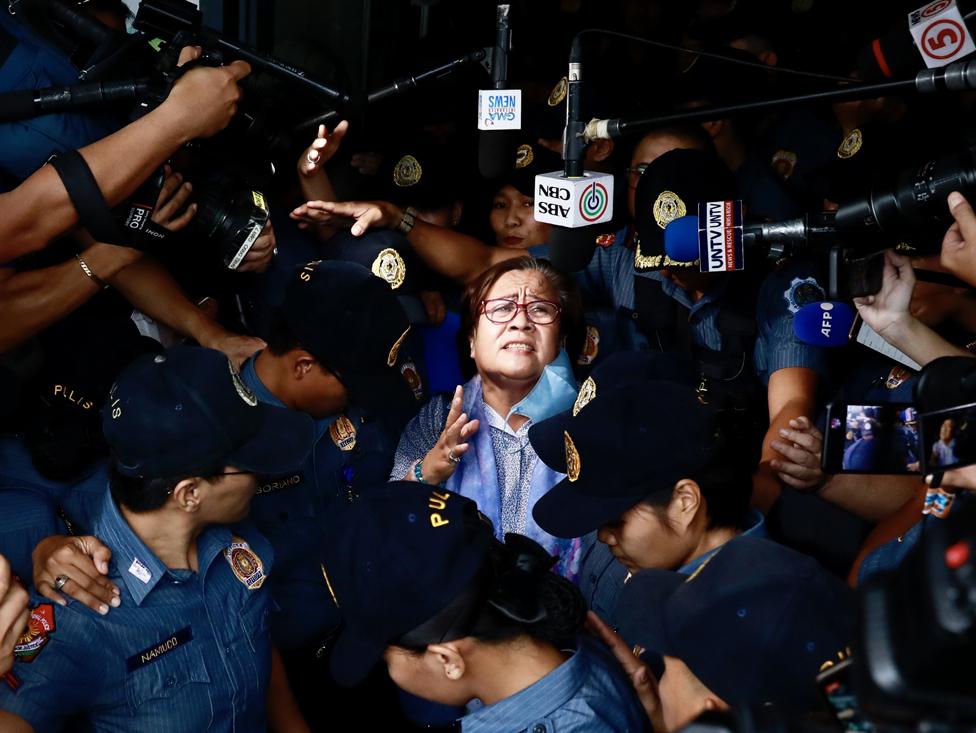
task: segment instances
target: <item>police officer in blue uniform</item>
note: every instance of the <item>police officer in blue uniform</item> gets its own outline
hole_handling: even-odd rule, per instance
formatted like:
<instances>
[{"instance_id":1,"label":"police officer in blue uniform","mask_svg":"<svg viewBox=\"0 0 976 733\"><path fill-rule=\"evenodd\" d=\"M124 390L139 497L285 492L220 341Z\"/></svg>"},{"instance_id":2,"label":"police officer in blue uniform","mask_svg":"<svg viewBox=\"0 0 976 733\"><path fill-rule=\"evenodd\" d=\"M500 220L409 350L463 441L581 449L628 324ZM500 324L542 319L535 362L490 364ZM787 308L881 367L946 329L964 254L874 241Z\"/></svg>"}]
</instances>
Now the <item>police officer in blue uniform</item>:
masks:
<instances>
[{"instance_id":1,"label":"police officer in blue uniform","mask_svg":"<svg viewBox=\"0 0 976 733\"><path fill-rule=\"evenodd\" d=\"M324 521L366 488L386 482L403 426L423 402L423 387L418 369L409 349L412 326L391 284L359 264L340 261L312 262L294 271L268 337L268 346L242 366L242 379L262 403L289 406L315 419L316 443L306 462L261 480L251 511L251 518L270 541L276 555L276 573L269 584L278 609L271 617L271 633L282 653L292 684L311 724L327 728L334 717L322 702L330 695L319 662L340 620L322 579L317 555L309 549L321 534ZM389 695L389 705L378 705L370 714L397 716L399 708L386 681L385 689L373 687L358 694ZM340 699L352 700L347 692Z\"/></svg>"},{"instance_id":2,"label":"police officer in blue uniform","mask_svg":"<svg viewBox=\"0 0 976 733\"><path fill-rule=\"evenodd\" d=\"M175 347L165 355L141 357L121 374L104 409L105 432L115 454L109 488L103 493L103 508L94 528L113 552L108 574L120 590L120 604L110 615L99 616L73 601L62 607L37 599L28 629L15 649L14 677L0 691L4 731L56 730L70 716L80 716L95 730L158 731L266 731L269 716L300 731L303 724L288 694L267 696L268 684L275 685L267 617L273 605L265 583L275 562L271 546L245 518L257 484L256 473L274 473L301 462L313 444L312 420L296 412L260 404L222 353L194 347ZM63 575L54 584L60 589L77 580Z\"/></svg>"}]
</instances>

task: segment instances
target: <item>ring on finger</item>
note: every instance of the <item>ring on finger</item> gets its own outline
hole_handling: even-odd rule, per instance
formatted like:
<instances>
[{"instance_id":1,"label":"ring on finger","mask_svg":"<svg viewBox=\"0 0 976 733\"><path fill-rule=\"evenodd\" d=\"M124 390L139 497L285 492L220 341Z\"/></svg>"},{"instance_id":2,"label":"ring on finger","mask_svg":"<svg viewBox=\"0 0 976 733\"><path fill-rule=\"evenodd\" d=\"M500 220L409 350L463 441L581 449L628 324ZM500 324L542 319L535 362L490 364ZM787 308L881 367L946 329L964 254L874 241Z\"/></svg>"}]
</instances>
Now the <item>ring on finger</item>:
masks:
<instances>
[{"instance_id":1,"label":"ring on finger","mask_svg":"<svg viewBox=\"0 0 976 733\"><path fill-rule=\"evenodd\" d=\"M316 164L317 160L317 157L313 159L312 154L310 150L306 155L306 159L309 164Z\"/></svg>"},{"instance_id":2,"label":"ring on finger","mask_svg":"<svg viewBox=\"0 0 976 733\"><path fill-rule=\"evenodd\" d=\"M456 464L457 464L461 461L460 457L455 456L453 449L452 448L449 452L448 456L449 460Z\"/></svg>"},{"instance_id":3,"label":"ring on finger","mask_svg":"<svg viewBox=\"0 0 976 733\"><path fill-rule=\"evenodd\" d=\"M56 577L52 585L55 591L61 591L69 580L69 576L62 574Z\"/></svg>"}]
</instances>

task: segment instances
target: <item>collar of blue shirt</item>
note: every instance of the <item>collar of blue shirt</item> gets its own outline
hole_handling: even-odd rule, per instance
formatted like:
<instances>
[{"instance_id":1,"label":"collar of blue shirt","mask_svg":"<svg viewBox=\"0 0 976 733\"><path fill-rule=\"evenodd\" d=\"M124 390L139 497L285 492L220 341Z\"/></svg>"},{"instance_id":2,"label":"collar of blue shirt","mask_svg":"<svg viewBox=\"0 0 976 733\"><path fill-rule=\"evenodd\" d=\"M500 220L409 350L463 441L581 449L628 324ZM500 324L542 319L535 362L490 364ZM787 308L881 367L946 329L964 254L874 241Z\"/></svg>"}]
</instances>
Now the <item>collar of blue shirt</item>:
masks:
<instances>
[{"instance_id":1,"label":"collar of blue shirt","mask_svg":"<svg viewBox=\"0 0 976 733\"><path fill-rule=\"evenodd\" d=\"M592 662L586 640L580 639L577 650L572 657L535 683L517 693L495 703L470 712L461 719L463 733L490 733L501 730L516 730L531 729L532 723L550 717L578 694L593 670Z\"/></svg>"},{"instance_id":2,"label":"collar of blue shirt","mask_svg":"<svg viewBox=\"0 0 976 733\"><path fill-rule=\"evenodd\" d=\"M112 550L112 562L135 603L138 607L153 589L170 571L162 562L135 533L125 520L111 496L110 491L106 489L102 512L94 528L94 533ZM197 540L199 574L204 576L212 561L222 553L232 543L232 534L227 526L213 525L206 528Z\"/></svg>"}]
</instances>

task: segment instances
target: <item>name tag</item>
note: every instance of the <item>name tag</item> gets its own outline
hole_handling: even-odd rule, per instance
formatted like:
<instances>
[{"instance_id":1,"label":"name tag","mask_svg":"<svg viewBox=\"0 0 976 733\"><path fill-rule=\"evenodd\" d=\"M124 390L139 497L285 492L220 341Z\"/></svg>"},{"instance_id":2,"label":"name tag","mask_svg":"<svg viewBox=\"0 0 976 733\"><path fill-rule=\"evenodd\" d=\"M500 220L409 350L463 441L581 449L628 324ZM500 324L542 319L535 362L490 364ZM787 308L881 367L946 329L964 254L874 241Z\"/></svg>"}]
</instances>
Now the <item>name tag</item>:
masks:
<instances>
[{"instance_id":1,"label":"name tag","mask_svg":"<svg viewBox=\"0 0 976 733\"><path fill-rule=\"evenodd\" d=\"M176 632L171 636L130 657L126 661L128 672L132 672L157 660L168 653L192 640L192 628L188 626Z\"/></svg>"}]
</instances>

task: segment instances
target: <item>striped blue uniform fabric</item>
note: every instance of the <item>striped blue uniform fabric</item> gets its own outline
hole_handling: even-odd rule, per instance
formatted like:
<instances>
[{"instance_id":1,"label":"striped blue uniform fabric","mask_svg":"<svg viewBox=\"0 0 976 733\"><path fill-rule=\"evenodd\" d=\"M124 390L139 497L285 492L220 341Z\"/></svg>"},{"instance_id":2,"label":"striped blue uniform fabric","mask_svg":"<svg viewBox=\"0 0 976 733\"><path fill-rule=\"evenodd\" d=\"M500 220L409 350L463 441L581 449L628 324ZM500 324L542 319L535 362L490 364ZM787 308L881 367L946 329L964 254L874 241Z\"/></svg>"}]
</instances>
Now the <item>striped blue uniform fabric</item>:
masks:
<instances>
[{"instance_id":1,"label":"striped blue uniform fabric","mask_svg":"<svg viewBox=\"0 0 976 733\"><path fill-rule=\"evenodd\" d=\"M620 665L597 640L581 637L576 651L569 659L544 677L521 691L496 703L473 710L460 719L462 733L571 733L637 733L649 729L649 721Z\"/></svg>"},{"instance_id":2,"label":"striped blue uniform fabric","mask_svg":"<svg viewBox=\"0 0 976 733\"><path fill-rule=\"evenodd\" d=\"M72 601L63 608L38 597L35 613L49 614L54 626L37 654L12 668L20 686L0 685L0 708L26 719L36 731L57 731L68 717L80 715L91 730L136 733L169 733L211 731L242 733L266 732L266 692L270 675L271 647L268 629L270 602L267 584L250 588L233 569L226 551L234 543L247 542L251 553L246 559L257 558L263 573L269 574L274 559L268 542L249 524L208 527L197 540L199 572L167 569L130 528L106 489L104 506L94 531L113 552L109 577L121 590L121 606L103 617ZM238 571L254 572L256 562L237 562Z\"/></svg>"}]
</instances>

